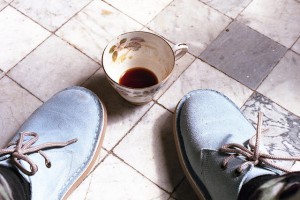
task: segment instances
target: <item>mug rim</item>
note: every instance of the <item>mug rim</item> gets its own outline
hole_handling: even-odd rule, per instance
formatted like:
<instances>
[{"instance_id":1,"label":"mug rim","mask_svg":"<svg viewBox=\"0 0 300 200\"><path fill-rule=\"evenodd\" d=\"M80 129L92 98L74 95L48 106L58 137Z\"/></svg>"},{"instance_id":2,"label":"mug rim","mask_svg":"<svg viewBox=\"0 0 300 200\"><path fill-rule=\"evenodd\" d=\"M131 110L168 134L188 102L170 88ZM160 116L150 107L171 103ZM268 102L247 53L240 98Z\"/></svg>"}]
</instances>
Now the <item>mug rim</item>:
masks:
<instances>
[{"instance_id":1,"label":"mug rim","mask_svg":"<svg viewBox=\"0 0 300 200\"><path fill-rule=\"evenodd\" d=\"M176 62L175 58L175 54L172 47L171 46L163 37L157 34L151 32L141 31L130 31L121 34L115 37L111 40L108 43L104 49L102 55L101 64L106 76L113 82L116 84L128 89L143 90L145 89L154 87L160 84L163 84L171 75L175 67ZM172 61L173 65L170 73L161 81L154 85L146 87L140 88L130 87L122 85L116 81L114 80L110 77L105 69L103 61L104 55L109 45L110 44L117 38L124 35L128 34L132 34L130 33L143 33L155 36L161 39L168 46L172 53L173 57Z\"/></svg>"}]
</instances>

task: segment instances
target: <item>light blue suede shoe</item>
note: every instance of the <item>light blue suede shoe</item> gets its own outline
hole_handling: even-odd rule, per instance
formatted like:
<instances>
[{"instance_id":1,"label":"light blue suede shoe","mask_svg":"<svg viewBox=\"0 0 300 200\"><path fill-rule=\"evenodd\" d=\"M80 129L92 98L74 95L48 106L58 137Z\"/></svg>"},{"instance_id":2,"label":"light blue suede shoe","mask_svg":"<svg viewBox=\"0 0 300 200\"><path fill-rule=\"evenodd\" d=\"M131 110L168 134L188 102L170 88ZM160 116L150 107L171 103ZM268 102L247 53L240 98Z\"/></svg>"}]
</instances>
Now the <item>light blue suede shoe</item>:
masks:
<instances>
[{"instance_id":1,"label":"light blue suede shoe","mask_svg":"<svg viewBox=\"0 0 300 200\"><path fill-rule=\"evenodd\" d=\"M106 126L106 111L104 106L95 94L85 88L79 87L72 87L58 93L36 110L21 127L10 145L5 149L0 149L0 165L3 166L16 168L30 185L30 194L32 200L51 200L66 199L88 174L97 160L103 140Z\"/></svg>"},{"instance_id":2,"label":"light blue suede shoe","mask_svg":"<svg viewBox=\"0 0 300 200\"><path fill-rule=\"evenodd\" d=\"M256 134L256 130L252 126L244 117L237 106L225 96L215 91L207 90L199 90L191 92L183 97L177 106L174 118L174 130L175 140L179 157L185 173L193 188L201 199L228 200L233 200L238 198L239 192L244 184L255 177L263 175L273 175L281 173L276 166L273 166L272 162L269 162L270 155L264 153L263 147L259 147L259 140L253 144L253 139L249 141ZM259 138L258 133L254 139Z\"/></svg>"}]
</instances>

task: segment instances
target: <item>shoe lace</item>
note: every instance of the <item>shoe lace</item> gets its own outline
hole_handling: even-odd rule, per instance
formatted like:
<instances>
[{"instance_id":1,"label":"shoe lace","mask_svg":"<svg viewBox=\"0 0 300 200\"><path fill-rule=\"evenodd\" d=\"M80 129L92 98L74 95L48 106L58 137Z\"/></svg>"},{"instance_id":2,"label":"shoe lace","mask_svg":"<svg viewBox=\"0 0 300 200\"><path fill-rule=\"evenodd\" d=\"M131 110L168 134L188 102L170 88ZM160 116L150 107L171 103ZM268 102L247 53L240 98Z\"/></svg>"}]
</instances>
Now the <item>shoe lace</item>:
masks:
<instances>
[{"instance_id":1,"label":"shoe lace","mask_svg":"<svg viewBox=\"0 0 300 200\"><path fill-rule=\"evenodd\" d=\"M280 156L276 156L260 152L261 141L262 125L263 112L259 112L258 116L258 120L256 133L249 141L249 148L247 148L239 144L235 143L226 144L219 149L219 151L225 153L230 154L230 156L224 159L222 163L222 168L226 168L229 161L234 158L241 155L245 157L246 161L239 166L236 170L236 171L239 175L243 173L246 168L253 164L254 166L259 165L263 166L263 165L271 167L287 173L292 172L290 169L286 168L274 163L273 161L275 160L286 161L300 161L300 157ZM254 141L255 138L255 143Z\"/></svg>"},{"instance_id":2,"label":"shoe lace","mask_svg":"<svg viewBox=\"0 0 300 200\"><path fill-rule=\"evenodd\" d=\"M8 144L5 148L1 149L0 150L0 157L6 156L8 156L2 160L7 159L11 157L13 163L25 174L30 176L35 174L38 170L38 169L37 165L27 156L30 154L38 152L40 155L44 157L46 167L50 168L51 166L51 162L47 156L42 150L44 149L55 148L59 148L67 146L76 142L78 142L76 138L68 141L66 142L52 142L41 144L36 146L32 146L39 138L38 134L34 132L21 132L20 135L19 139L15 142ZM30 171L25 169L21 164L20 161L22 160L28 163L30 167ZM28 136L32 137L32 138L26 141L24 141L24 136Z\"/></svg>"}]
</instances>

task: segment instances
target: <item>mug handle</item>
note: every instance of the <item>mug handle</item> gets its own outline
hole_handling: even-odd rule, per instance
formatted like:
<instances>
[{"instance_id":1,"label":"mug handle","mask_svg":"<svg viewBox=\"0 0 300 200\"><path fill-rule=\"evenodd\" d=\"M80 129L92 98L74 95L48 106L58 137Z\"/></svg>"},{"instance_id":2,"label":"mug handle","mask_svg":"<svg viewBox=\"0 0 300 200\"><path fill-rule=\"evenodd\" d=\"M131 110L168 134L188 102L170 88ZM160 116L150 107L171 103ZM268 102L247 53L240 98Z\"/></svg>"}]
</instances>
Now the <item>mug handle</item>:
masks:
<instances>
[{"instance_id":1,"label":"mug handle","mask_svg":"<svg viewBox=\"0 0 300 200\"><path fill-rule=\"evenodd\" d=\"M187 44L183 43L177 43L179 44L175 44L173 48L173 50L175 57L175 61L176 61L186 54L188 52L188 48Z\"/></svg>"}]
</instances>

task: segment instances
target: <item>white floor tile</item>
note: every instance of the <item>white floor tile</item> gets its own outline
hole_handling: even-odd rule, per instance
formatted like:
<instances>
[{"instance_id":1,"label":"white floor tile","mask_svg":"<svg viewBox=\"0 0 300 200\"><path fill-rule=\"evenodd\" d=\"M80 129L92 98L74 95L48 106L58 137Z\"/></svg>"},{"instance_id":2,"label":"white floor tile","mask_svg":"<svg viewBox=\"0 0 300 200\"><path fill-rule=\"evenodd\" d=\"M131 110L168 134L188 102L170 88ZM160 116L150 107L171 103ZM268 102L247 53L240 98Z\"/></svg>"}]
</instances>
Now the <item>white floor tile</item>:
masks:
<instances>
[{"instance_id":1,"label":"white floor tile","mask_svg":"<svg viewBox=\"0 0 300 200\"><path fill-rule=\"evenodd\" d=\"M136 30L140 30L143 26L141 25L107 4L99 0L95 0L73 18L60 29L55 33L72 44L95 60L100 61L103 50L109 41L115 37L125 32Z\"/></svg>"},{"instance_id":2,"label":"white floor tile","mask_svg":"<svg viewBox=\"0 0 300 200\"><path fill-rule=\"evenodd\" d=\"M9 6L0 12L0 52L2 52L0 55L0 69L6 72L12 68L15 65L23 58L35 48L44 40L50 35L50 33L14 9Z\"/></svg>"},{"instance_id":3,"label":"white floor tile","mask_svg":"<svg viewBox=\"0 0 300 200\"><path fill-rule=\"evenodd\" d=\"M299 54L300 54L300 37L294 45L293 44L292 50L293 50Z\"/></svg>"},{"instance_id":4,"label":"white floor tile","mask_svg":"<svg viewBox=\"0 0 300 200\"><path fill-rule=\"evenodd\" d=\"M169 195L152 183L150 181L130 167L122 162L118 159L111 155L110 154L98 167L92 174L92 179L90 183L89 191L86 197L87 200L99 200L97 199L106 200L121 200L119 199L128 200L168 200Z\"/></svg>"},{"instance_id":5,"label":"white floor tile","mask_svg":"<svg viewBox=\"0 0 300 200\"><path fill-rule=\"evenodd\" d=\"M121 0L106 0L106 2L110 4L124 13L141 23L145 25L151 20L163 9L170 3L173 1L171 0L154 0L150 1L144 0L125 0L127 1Z\"/></svg>"},{"instance_id":6,"label":"white floor tile","mask_svg":"<svg viewBox=\"0 0 300 200\"><path fill-rule=\"evenodd\" d=\"M258 89L259 92L266 96L293 113L300 116L300 92L299 88L300 82L299 75L300 77L300 55L297 54L289 50L284 57L264 81Z\"/></svg>"},{"instance_id":7,"label":"white floor tile","mask_svg":"<svg viewBox=\"0 0 300 200\"><path fill-rule=\"evenodd\" d=\"M173 123L172 113L157 105L154 105L134 128L121 142L115 149L114 152L132 166L151 180L159 185L167 191L172 192L176 186L184 176L179 163L174 141L173 138Z\"/></svg>"},{"instance_id":8,"label":"white floor tile","mask_svg":"<svg viewBox=\"0 0 300 200\"><path fill-rule=\"evenodd\" d=\"M1 138L0 143L0 148L3 148L12 138L16 134L18 129L23 123L32 113L36 109L43 103L40 101L9 78L5 76L0 81L0 111L1 115L0 122L1 120L0 127L0 134Z\"/></svg>"},{"instance_id":9,"label":"white floor tile","mask_svg":"<svg viewBox=\"0 0 300 200\"><path fill-rule=\"evenodd\" d=\"M284 1L280 0L254 0L241 14L238 20L244 23L254 29L276 41L285 46L289 48L296 41L300 34L300 11L300 3L296 1L292 0L288 0Z\"/></svg>"},{"instance_id":10,"label":"white floor tile","mask_svg":"<svg viewBox=\"0 0 300 200\"><path fill-rule=\"evenodd\" d=\"M155 18L149 23L148 27L152 30L162 35L167 38L174 43L178 43L182 42L188 44L189 48L189 52L194 55L199 56L202 51L206 48L231 21L228 17L218 12L197 0L189 0L183 1L179 0L175 0Z\"/></svg>"},{"instance_id":11,"label":"white floor tile","mask_svg":"<svg viewBox=\"0 0 300 200\"><path fill-rule=\"evenodd\" d=\"M51 36L33 52L18 64L14 69L9 72L9 76L11 77L38 97L44 101L48 100L53 95L57 92L67 87L81 84L95 72L100 66L89 58L56 36Z\"/></svg>"},{"instance_id":12,"label":"white floor tile","mask_svg":"<svg viewBox=\"0 0 300 200\"><path fill-rule=\"evenodd\" d=\"M193 90L202 89L211 89L216 90L223 93L234 101L240 108L250 95L251 95L252 91L246 87L229 77L205 63L197 59L193 63L174 83L158 101L160 103L170 110L174 111L175 108L180 99L187 93Z\"/></svg>"},{"instance_id":13,"label":"white floor tile","mask_svg":"<svg viewBox=\"0 0 300 200\"><path fill-rule=\"evenodd\" d=\"M77 12L83 7L88 4L91 0L50 0L52 1L44 0L15 0L10 4L32 19L51 31L55 31L59 27L73 16Z\"/></svg>"},{"instance_id":14,"label":"white floor tile","mask_svg":"<svg viewBox=\"0 0 300 200\"><path fill-rule=\"evenodd\" d=\"M238 14L253 0L225 0L227 1L219 0L201 0L201 1L225 14L230 17L234 18L238 16Z\"/></svg>"},{"instance_id":15,"label":"white floor tile","mask_svg":"<svg viewBox=\"0 0 300 200\"><path fill-rule=\"evenodd\" d=\"M2 0L0 0L0 11L8 5L8 3L6 1Z\"/></svg>"}]
</instances>

